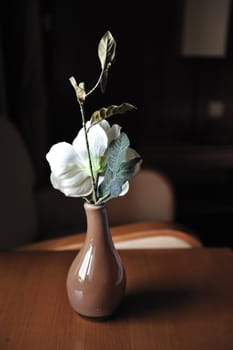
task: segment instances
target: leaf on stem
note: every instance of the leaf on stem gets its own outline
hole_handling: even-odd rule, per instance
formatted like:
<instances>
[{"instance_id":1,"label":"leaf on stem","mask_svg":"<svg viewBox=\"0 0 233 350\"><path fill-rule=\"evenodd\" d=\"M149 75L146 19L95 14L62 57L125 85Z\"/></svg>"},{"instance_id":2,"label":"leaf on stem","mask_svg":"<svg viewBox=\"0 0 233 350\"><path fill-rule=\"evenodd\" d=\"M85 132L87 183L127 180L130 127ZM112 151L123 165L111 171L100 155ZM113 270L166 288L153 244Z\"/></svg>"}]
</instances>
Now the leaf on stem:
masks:
<instances>
[{"instance_id":1,"label":"leaf on stem","mask_svg":"<svg viewBox=\"0 0 233 350\"><path fill-rule=\"evenodd\" d=\"M107 160L107 167L104 179L99 188L99 193L100 197L107 197L110 199L119 196L122 191L122 186L133 176L135 172L135 168L136 164L140 161L140 157L137 157L126 162L126 153L129 146L129 139L125 133L121 133L121 135L117 139L113 140L109 147L108 151Z\"/></svg>"},{"instance_id":2,"label":"leaf on stem","mask_svg":"<svg viewBox=\"0 0 233 350\"><path fill-rule=\"evenodd\" d=\"M92 115L90 120L91 124L92 125L93 125L100 122L101 121L110 117L113 115L119 114L123 114L128 111L135 109L137 108L131 104L127 103L122 103L122 104L118 106L116 105L112 105L106 108L104 107L99 110L94 112Z\"/></svg>"},{"instance_id":3,"label":"leaf on stem","mask_svg":"<svg viewBox=\"0 0 233 350\"><path fill-rule=\"evenodd\" d=\"M69 78L69 80L73 87L76 93L77 98L79 102L81 102L85 101L86 95L85 89L85 85L84 82L79 83L79 86L76 81L76 80L73 76Z\"/></svg>"},{"instance_id":4,"label":"leaf on stem","mask_svg":"<svg viewBox=\"0 0 233 350\"><path fill-rule=\"evenodd\" d=\"M108 76L108 70L113 62L115 58L116 50L116 42L112 35L110 31L107 31L101 39L98 46L98 55L100 60L102 71L102 78L100 82L101 91L104 93L106 88Z\"/></svg>"},{"instance_id":5,"label":"leaf on stem","mask_svg":"<svg viewBox=\"0 0 233 350\"><path fill-rule=\"evenodd\" d=\"M112 35L110 31L107 31L101 39L98 46L98 55L101 63L101 67L103 71L104 70L114 61L116 50L116 44L115 40Z\"/></svg>"},{"instance_id":6,"label":"leaf on stem","mask_svg":"<svg viewBox=\"0 0 233 350\"><path fill-rule=\"evenodd\" d=\"M111 198L118 197L122 191L122 188L125 183L134 175L136 164L140 161L141 157L137 157L128 161L123 162L120 167L115 177L112 177L109 187Z\"/></svg>"}]
</instances>

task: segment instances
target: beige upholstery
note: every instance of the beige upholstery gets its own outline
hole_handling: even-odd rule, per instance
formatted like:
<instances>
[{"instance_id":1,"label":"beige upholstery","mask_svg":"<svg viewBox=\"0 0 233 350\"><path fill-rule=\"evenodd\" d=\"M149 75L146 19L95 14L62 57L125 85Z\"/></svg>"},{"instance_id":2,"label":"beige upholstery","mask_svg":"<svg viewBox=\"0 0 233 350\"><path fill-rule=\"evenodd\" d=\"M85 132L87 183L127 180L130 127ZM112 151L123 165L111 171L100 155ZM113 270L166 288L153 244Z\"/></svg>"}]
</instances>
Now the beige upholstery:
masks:
<instances>
[{"instance_id":1,"label":"beige upholstery","mask_svg":"<svg viewBox=\"0 0 233 350\"><path fill-rule=\"evenodd\" d=\"M116 249L120 250L125 249L168 249L183 248L181 249L188 248L193 248L193 242L186 240L187 236L185 237L176 237L176 232L170 232L170 234L165 236L162 232L161 235L157 235L150 237L146 237L138 238L126 241L118 242L115 243L115 245Z\"/></svg>"},{"instance_id":2,"label":"beige upholstery","mask_svg":"<svg viewBox=\"0 0 233 350\"><path fill-rule=\"evenodd\" d=\"M133 222L150 220L173 221L175 213L175 204L174 191L171 183L165 175L157 171L150 169L142 169L134 178L130 180L130 188L127 195L113 199L107 203L107 206L109 214L109 220L111 225L118 225Z\"/></svg>"}]
</instances>

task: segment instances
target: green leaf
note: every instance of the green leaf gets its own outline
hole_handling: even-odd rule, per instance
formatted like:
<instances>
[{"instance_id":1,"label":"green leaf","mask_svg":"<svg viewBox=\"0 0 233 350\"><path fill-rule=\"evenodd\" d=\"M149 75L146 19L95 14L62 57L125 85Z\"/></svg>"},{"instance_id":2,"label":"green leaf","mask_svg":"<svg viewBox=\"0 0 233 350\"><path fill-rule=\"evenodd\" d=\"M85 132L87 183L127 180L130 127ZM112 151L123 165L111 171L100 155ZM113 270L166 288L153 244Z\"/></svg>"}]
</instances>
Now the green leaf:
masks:
<instances>
[{"instance_id":1,"label":"green leaf","mask_svg":"<svg viewBox=\"0 0 233 350\"><path fill-rule=\"evenodd\" d=\"M108 169L105 174L103 182L102 182L98 188L98 198L105 198L109 196L110 196L110 186L111 180L113 176L113 173Z\"/></svg>"},{"instance_id":2,"label":"green leaf","mask_svg":"<svg viewBox=\"0 0 233 350\"><path fill-rule=\"evenodd\" d=\"M115 178L113 177L110 182L109 185L109 190L111 197L111 198L116 197L118 197L122 191L122 186L134 175L136 164L140 161L141 157L137 157L121 164L121 166L117 173L115 174Z\"/></svg>"},{"instance_id":3,"label":"green leaf","mask_svg":"<svg viewBox=\"0 0 233 350\"><path fill-rule=\"evenodd\" d=\"M126 153L127 149L129 146L129 140L126 134L125 133L121 133L119 137L111 142L108 149L107 160L107 166L105 174L104 179L99 188L99 196L102 197L106 197L110 192L110 187L111 180L116 177L115 176L123 161L125 161Z\"/></svg>"},{"instance_id":4,"label":"green leaf","mask_svg":"<svg viewBox=\"0 0 233 350\"><path fill-rule=\"evenodd\" d=\"M141 157L134 158L128 161L125 160L127 148L129 147L129 140L126 134L122 133L119 137L110 144L107 157L107 167L104 179L99 188L99 196L104 197L110 196L108 199L113 198L119 196L122 191L122 186L134 175L135 169L136 164L140 161Z\"/></svg>"},{"instance_id":5,"label":"green leaf","mask_svg":"<svg viewBox=\"0 0 233 350\"><path fill-rule=\"evenodd\" d=\"M129 160L122 163L119 170L118 175L120 177L123 179L124 183L131 178L134 174L137 163L141 161L141 157L136 157L134 158Z\"/></svg>"},{"instance_id":6,"label":"green leaf","mask_svg":"<svg viewBox=\"0 0 233 350\"><path fill-rule=\"evenodd\" d=\"M131 104L127 103L122 103L122 104L118 106L116 105L112 105L106 108L104 107L99 110L95 111L92 115L90 120L92 125L97 123L114 115L119 114L123 114L131 110L136 109L136 107Z\"/></svg>"},{"instance_id":7,"label":"green leaf","mask_svg":"<svg viewBox=\"0 0 233 350\"><path fill-rule=\"evenodd\" d=\"M130 143L128 138L126 134L125 133L121 133L119 137L111 142L110 146L109 146L107 158L107 167L114 173L116 173L120 167L122 162L125 161L126 153L128 146L129 148Z\"/></svg>"}]
</instances>

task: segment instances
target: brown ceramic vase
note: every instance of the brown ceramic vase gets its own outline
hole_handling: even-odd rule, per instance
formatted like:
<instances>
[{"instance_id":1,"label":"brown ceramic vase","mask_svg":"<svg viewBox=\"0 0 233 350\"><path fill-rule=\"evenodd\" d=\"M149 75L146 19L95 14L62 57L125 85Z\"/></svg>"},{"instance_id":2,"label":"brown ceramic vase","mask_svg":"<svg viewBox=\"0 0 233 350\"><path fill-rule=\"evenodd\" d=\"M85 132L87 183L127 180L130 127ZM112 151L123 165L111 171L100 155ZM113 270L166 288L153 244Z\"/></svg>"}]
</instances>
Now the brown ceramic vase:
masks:
<instances>
[{"instance_id":1,"label":"brown ceramic vase","mask_svg":"<svg viewBox=\"0 0 233 350\"><path fill-rule=\"evenodd\" d=\"M70 267L67 278L67 291L69 300L72 307L76 312L83 316L91 318L105 318L113 315L115 311L121 302L124 296L126 281L124 268L121 260L114 246L109 228L107 212L105 205L94 205L85 203L84 205L87 221L87 230L85 242L82 248L73 261Z\"/></svg>"}]
</instances>

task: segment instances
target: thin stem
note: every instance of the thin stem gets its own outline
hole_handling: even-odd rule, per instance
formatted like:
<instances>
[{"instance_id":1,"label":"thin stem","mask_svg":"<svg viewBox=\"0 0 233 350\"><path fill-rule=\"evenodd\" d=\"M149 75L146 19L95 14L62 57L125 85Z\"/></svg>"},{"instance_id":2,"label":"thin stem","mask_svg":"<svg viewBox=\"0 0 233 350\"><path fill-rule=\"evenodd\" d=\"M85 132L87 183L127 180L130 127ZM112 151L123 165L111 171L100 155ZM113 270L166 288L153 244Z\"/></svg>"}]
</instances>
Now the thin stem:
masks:
<instances>
[{"instance_id":1,"label":"thin stem","mask_svg":"<svg viewBox=\"0 0 233 350\"><path fill-rule=\"evenodd\" d=\"M86 94L86 98L93 93L100 83L101 82L104 71L105 70L102 70L98 80L94 87Z\"/></svg>"},{"instance_id":2,"label":"thin stem","mask_svg":"<svg viewBox=\"0 0 233 350\"><path fill-rule=\"evenodd\" d=\"M82 120L82 125L84 129L85 138L87 150L88 156L89 165L90 169L92 183L93 193L93 200L95 204L97 200L97 194L96 196L97 188L95 178L94 176L92 164L90 151L88 138L87 136L87 132L85 118L85 113L84 111L83 102L81 102L79 101L80 108Z\"/></svg>"},{"instance_id":3,"label":"thin stem","mask_svg":"<svg viewBox=\"0 0 233 350\"><path fill-rule=\"evenodd\" d=\"M98 204L102 204L100 203L106 202L112 198L110 195L111 194L108 194L104 196L98 199L99 200L95 203Z\"/></svg>"}]
</instances>

